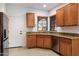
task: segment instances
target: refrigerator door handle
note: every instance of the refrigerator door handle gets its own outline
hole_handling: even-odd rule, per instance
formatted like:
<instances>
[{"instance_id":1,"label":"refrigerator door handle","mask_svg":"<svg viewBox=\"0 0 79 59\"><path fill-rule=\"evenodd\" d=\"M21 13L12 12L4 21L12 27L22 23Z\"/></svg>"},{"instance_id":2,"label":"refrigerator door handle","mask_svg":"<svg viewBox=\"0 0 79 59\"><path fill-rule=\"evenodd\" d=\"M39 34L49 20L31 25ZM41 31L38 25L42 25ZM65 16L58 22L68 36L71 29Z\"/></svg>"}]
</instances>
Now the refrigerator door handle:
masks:
<instances>
[{"instance_id":1,"label":"refrigerator door handle","mask_svg":"<svg viewBox=\"0 0 79 59\"><path fill-rule=\"evenodd\" d=\"M7 40L8 38L8 37L4 39L3 42Z\"/></svg>"}]
</instances>

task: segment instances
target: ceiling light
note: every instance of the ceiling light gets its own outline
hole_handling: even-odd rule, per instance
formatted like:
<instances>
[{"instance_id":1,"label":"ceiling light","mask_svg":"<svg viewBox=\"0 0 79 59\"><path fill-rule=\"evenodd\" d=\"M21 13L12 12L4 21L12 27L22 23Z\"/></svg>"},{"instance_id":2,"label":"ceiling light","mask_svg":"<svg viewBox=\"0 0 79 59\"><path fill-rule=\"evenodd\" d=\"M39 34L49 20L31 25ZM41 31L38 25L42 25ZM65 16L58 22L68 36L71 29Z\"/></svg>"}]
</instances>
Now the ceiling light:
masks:
<instances>
[{"instance_id":1,"label":"ceiling light","mask_svg":"<svg viewBox=\"0 0 79 59\"><path fill-rule=\"evenodd\" d=\"M45 8L48 6L45 4L42 6Z\"/></svg>"}]
</instances>

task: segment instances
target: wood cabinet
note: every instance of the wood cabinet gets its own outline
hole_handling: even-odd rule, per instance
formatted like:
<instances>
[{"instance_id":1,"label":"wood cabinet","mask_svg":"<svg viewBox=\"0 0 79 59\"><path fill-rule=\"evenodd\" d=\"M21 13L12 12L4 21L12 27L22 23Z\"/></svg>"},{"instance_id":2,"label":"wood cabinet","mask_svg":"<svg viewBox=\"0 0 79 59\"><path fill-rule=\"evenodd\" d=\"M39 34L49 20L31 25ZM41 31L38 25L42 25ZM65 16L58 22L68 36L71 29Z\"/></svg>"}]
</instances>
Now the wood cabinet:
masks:
<instances>
[{"instance_id":1,"label":"wood cabinet","mask_svg":"<svg viewBox=\"0 0 79 59\"><path fill-rule=\"evenodd\" d=\"M72 40L72 56L79 56L79 39L74 39L76 40Z\"/></svg>"},{"instance_id":2,"label":"wood cabinet","mask_svg":"<svg viewBox=\"0 0 79 59\"><path fill-rule=\"evenodd\" d=\"M56 25L60 27L65 26L74 26L78 25L78 4L76 3L72 3L70 4L69 4L61 8L56 11Z\"/></svg>"},{"instance_id":3,"label":"wood cabinet","mask_svg":"<svg viewBox=\"0 0 79 59\"><path fill-rule=\"evenodd\" d=\"M40 35L38 36L37 37L37 47L42 47L43 49L43 43L44 37Z\"/></svg>"},{"instance_id":4,"label":"wood cabinet","mask_svg":"<svg viewBox=\"0 0 79 59\"><path fill-rule=\"evenodd\" d=\"M33 13L28 13L26 14L26 18L27 22L26 20L27 26L28 27L34 27L35 25L35 14Z\"/></svg>"},{"instance_id":5,"label":"wood cabinet","mask_svg":"<svg viewBox=\"0 0 79 59\"><path fill-rule=\"evenodd\" d=\"M61 37L57 36L50 35L46 34L48 35L44 35L40 34L42 35L38 34L30 34L32 35L27 35L27 47L30 48L45 48L52 49L57 52L64 56L79 56L79 38L78 37L72 38ZM45 34L44 32L43 34ZM71 35L71 37L72 37L72 36Z\"/></svg>"},{"instance_id":6,"label":"wood cabinet","mask_svg":"<svg viewBox=\"0 0 79 59\"><path fill-rule=\"evenodd\" d=\"M65 55L66 55L66 48L65 44L66 46L65 40L61 39L60 42L59 46L59 50L60 54Z\"/></svg>"},{"instance_id":7,"label":"wood cabinet","mask_svg":"<svg viewBox=\"0 0 79 59\"><path fill-rule=\"evenodd\" d=\"M72 41L73 40L69 39L68 38L66 46L67 52L66 51L67 56L71 56L72 54Z\"/></svg>"},{"instance_id":8,"label":"wood cabinet","mask_svg":"<svg viewBox=\"0 0 79 59\"><path fill-rule=\"evenodd\" d=\"M71 56L72 54L72 45L71 41L72 43L71 39L62 38L60 39L59 48L60 54L64 55L65 56Z\"/></svg>"},{"instance_id":9,"label":"wood cabinet","mask_svg":"<svg viewBox=\"0 0 79 59\"><path fill-rule=\"evenodd\" d=\"M77 25L78 18L77 20L78 16L78 9L77 4L72 4L74 3L70 4L69 4L64 7L64 22L65 26L68 25Z\"/></svg>"},{"instance_id":10,"label":"wood cabinet","mask_svg":"<svg viewBox=\"0 0 79 59\"><path fill-rule=\"evenodd\" d=\"M60 27L64 26L64 8L62 8L56 11L56 26L62 26Z\"/></svg>"},{"instance_id":11,"label":"wood cabinet","mask_svg":"<svg viewBox=\"0 0 79 59\"><path fill-rule=\"evenodd\" d=\"M45 36L44 39L44 48L48 48L51 49L52 47L52 40L51 36Z\"/></svg>"},{"instance_id":12,"label":"wood cabinet","mask_svg":"<svg viewBox=\"0 0 79 59\"><path fill-rule=\"evenodd\" d=\"M78 26L79 24L79 10L78 12ZM78 4L78 11L79 9L79 2Z\"/></svg>"},{"instance_id":13,"label":"wood cabinet","mask_svg":"<svg viewBox=\"0 0 79 59\"><path fill-rule=\"evenodd\" d=\"M37 47L48 48L50 48L51 50L52 46L52 41L51 36L47 36L39 35L37 37Z\"/></svg>"},{"instance_id":14,"label":"wood cabinet","mask_svg":"<svg viewBox=\"0 0 79 59\"><path fill-rule=\"evenodd\" d=\"M33 47L42 48L47 48L51 49L52 47L52 41L51 36L39 35L28 35L27 38L27 47L30 48L35 48Z\"/></svg>"},{"instance_id":15,"label":"wood cabinet","mask_svg":"<svg viewBox=\"0 0 79 59\"><path fill-rule=\"evenodd\" d=\"M28 35L27 38L27 46L28 48L32 48L36 47L36 35Z\"/></svg>"}]
</instances>

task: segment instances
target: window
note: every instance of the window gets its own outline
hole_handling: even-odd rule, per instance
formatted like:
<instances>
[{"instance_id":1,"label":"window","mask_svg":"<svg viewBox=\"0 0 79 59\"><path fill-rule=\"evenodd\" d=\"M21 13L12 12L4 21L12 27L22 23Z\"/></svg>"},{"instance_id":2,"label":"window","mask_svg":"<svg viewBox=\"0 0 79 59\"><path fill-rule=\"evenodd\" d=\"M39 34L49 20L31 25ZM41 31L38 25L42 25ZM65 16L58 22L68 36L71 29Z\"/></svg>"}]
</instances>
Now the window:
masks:
<instances>
[{"instance_id":1,"label":"window","mask_svg":"<svg viewBox=\"0 0 79 59\"><path fill-rule=\"evenodd\" d=\"M37 25L38 31L47 31L48 27L48 24L47 17L38 16L38 23L37 21L38 27Z\"/></svg>"}]
</instances>

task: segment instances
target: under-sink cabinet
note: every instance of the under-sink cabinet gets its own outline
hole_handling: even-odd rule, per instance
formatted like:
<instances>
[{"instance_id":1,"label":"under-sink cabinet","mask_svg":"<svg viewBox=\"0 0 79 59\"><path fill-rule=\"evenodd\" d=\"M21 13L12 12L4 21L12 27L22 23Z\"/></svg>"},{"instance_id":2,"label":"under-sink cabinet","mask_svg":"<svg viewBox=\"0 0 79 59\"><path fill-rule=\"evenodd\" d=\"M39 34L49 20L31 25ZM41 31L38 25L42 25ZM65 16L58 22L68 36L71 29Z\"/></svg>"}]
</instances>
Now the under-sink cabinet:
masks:
<instances>
[{"instance_id":1,"label":"under-sink cabinet","mask_svg":"<svg viewBox=\"0 0 79 59\"><path fill-rule=\"evenodd\" d=\"M36 48L34 47L41 48L47 48L51 49L52 47L52 40L51 36L41 35L28 35L27 38L27 47L30 48Z\"/></svg>"}]
</instances>

